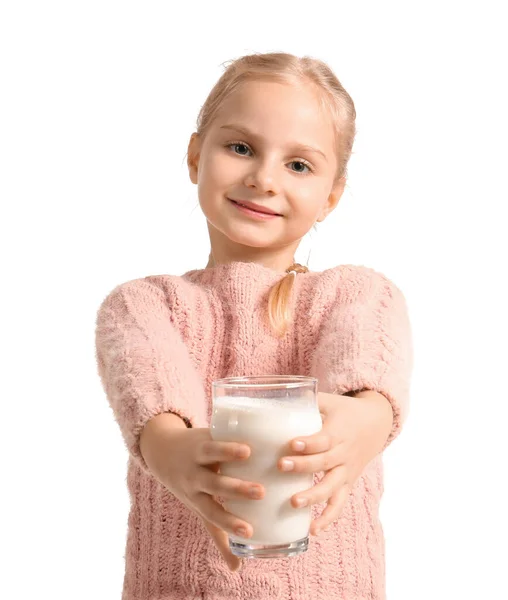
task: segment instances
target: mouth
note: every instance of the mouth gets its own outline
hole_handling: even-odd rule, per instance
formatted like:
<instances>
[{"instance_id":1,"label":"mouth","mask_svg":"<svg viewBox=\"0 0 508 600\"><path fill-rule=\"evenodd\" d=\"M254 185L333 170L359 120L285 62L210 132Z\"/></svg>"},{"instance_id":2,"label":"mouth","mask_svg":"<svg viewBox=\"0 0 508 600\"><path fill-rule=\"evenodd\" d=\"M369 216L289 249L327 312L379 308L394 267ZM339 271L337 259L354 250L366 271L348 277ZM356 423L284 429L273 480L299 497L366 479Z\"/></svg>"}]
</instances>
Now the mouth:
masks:
<instances>
[{"instance_id":1,"label":"mouth","mask_svg":"<svg viewBox=\"0 0 508 600\"><path fill-rule=\"evenodd\" d=\"M253 207L252 203L247 204L228 198L228 200L244 213L247 214L254 215L264 220L273 218L278 217L282 217L283 215L276 213L270 209L262 207L259 207L255 205Z\"/></svg>"}]
</instances>

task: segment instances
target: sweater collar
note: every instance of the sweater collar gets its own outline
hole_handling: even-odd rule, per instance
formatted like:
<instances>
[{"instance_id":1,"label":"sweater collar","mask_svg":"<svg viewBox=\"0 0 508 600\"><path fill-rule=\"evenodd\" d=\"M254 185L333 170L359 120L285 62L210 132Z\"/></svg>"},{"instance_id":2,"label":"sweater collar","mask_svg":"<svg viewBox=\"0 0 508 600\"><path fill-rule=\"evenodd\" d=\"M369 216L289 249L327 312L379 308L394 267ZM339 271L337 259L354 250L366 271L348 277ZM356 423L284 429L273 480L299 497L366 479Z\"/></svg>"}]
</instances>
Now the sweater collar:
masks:
<instances>
[{"instance_id":1,"label":"sweater collar","mask_svg":"<svg viewBox=\"0 0 508 600\"><path fill-rule=\"evenodd\" d=\"M182 276L185 278L211 283L226 278L235 278L240 279L245 278L249 279L254 278L264 281L275 281L280 278L284 277L287 273L278 271L255 262L232 261L227 263L221 263L217 265L203 269L198 269L189 271Z\"/></svg>"},{"instance_id":2,"label":"sweater collar","mask_svg":"<svg viewBox=\"0 0 508 600\"><path fill-rule=\"evenodd\" d=\"M257 304L266 300L265 296L271 287L288 274L277 271L254 262L246 262L234 261L229 263L222 263L210 268L189 271L182 276L183 279L201 287L215 290L221 297L228 298L233 305L242 307L246 310L252 310ZM299 274L296 278L295 287L299 288L301 284L301 278L306 275Z\"/></svg>"}]
</instances>

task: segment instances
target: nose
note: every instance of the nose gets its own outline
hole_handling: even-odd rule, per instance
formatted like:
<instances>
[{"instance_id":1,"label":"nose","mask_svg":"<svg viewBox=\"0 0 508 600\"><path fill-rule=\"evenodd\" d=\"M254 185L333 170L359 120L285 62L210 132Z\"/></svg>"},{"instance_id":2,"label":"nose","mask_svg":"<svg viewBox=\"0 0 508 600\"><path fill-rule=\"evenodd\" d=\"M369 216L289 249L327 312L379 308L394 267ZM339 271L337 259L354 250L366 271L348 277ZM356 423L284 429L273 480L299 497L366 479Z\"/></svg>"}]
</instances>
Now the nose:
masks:
<instances>
[{"instance_id":1,"label":"nose","mask_svg":"<svg viewBox=\"0 0 508 600\"><path fill-rule=\"evenodd\" d=\"M258 189L260 193L266 194L271 193L275 195L279 192L277 178L275 174L276 166L265 161L264 162L260 162L252 166L245 178L244 184L248 187Z\"/></svg>"}]
</instances>

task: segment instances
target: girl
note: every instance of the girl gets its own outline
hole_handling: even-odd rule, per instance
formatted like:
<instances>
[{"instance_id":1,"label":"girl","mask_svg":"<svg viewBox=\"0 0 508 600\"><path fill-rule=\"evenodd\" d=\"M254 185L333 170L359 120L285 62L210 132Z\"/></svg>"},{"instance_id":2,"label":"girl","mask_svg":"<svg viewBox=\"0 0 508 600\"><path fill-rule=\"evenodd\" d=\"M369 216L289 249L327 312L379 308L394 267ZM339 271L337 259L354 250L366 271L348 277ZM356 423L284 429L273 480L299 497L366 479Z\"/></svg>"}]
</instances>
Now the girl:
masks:
<instances>
[{"instance_id":1,"label":"girl","mask_svg":"<svg viewBox=\"0 0 508 600\"><path fill-rule=\"evenodd\" d=\"M355 104L327 65L318 60L282 53L246 55L230 64L205 101L187 151L190 180L198 186L199 202L207 220L211 249L207 267L176 276L149 276L118 285L103 302L97 314L96 346L99 375L129 451L128 484L131 502L122 600L219 599L282 599L286 600L381 599L385 597L384 538L377 512L383 488L381 453L399 433L407 415L412 361L411 333L405 300L399 289L382 274L362 266L343 265L317 273L293 262L302 237L336 207L343 192L355 133ZM225 511L217 498L262 498L265 490L255 481L241 481L220 475L220 463L248 458L250 448L243 444L213 442L209 432L212 381L227 376L293 374L317 376L323 425L321 433L293 441L292 454L279 461L281 471L314 473L315 486L291 498L294 507L312 505L311 543L308 552L292 558L240 561L229 552L227 533L251 537L252 525Z\"/></svg>"}]
</instances>

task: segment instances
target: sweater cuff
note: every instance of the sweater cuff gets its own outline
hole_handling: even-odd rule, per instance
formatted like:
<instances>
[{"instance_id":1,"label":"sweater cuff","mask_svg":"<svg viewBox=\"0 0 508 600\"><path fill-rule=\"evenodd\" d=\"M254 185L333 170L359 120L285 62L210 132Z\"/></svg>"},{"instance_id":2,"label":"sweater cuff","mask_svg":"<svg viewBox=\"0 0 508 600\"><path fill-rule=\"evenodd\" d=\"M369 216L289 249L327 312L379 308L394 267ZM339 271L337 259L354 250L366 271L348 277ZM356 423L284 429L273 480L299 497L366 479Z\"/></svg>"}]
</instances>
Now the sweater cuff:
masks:
<instances>
[{"instance_id":1,"label":"sweater cuff","mask_svg":"<svg viewBox=\"0 0 508 600\"><path fill-rule=\"evenodd\" d=\"M152 475L152 473L145 461L141 452L140 443L141 434L144 428L149 421L160 414L167 413L171 413L180 417L188 428L192 428L198 426L198 420L195 415L191 414L187 415L169 396L153 397L150 402L147 402L148 397L139 396L135 403L134 412L129 415L123 414L121 406L113 404L114 399L117 392L114 388L114 383L107 382L105 388L107 391L108 398L113 409L114 417L120 428L128 454L141 469L147 474ZM128 401L126 396L122 396L122 402ZM204 398L200 401L205 402Z\"/></svg>"},{"instance_id":2,"label":"sweater cuff","mask_svg":"<svg viewBox=\"0 0 508 600\"><path fill-rule=\"evenodd\" d=\"M386 362L379 362L363 363L354 362L349 365L345 363L340 377L335 379L335 386L332 393L343 395L352 395L356 392L363 391L374 391L383 395L390 403L393 413L393 422L391 431L382 450L383 452L400 433L408 413L407 409L408 403L403 401L410 395L406 382L395 373L388 375Z\"/></svg>"}]
</instances>

